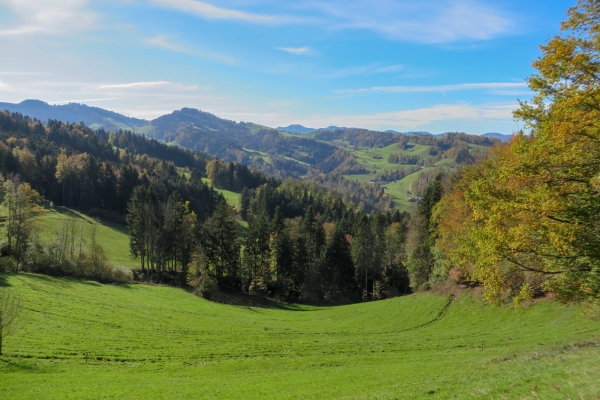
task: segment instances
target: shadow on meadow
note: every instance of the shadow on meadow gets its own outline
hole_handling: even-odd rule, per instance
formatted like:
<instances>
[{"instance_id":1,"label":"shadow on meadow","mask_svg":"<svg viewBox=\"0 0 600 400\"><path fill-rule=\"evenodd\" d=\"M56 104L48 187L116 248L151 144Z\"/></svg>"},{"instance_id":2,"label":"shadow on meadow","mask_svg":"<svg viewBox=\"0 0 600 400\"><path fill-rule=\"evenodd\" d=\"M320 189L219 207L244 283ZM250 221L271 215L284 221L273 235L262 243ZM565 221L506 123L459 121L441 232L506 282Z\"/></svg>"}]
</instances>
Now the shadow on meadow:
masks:
<instances>
[{"instance_id":1,"label":"shadow on meadow","mask_svg":"<svg viewBox=\"0 0 600 400\"><path fill-rule=\"evenodd\" d=\"M0 287L7 287L11 286L8 282L7 278L7 274L5 273L0 273Z\"/></svg>"},{"instance_id":2,"label":"shadow on meadow","mask_svg":"<svg viewBox=\"0 0 600 400\"><path fill-rule=\"evenodd\" d=\"M43 373L50 372L48 368L40 366L36 361L29 360L15 359L4 358L0 358L0 372L7 373Z\"/></svg>"},{"instance_id":3,"label":"shadow on meadow","mask_svg":"<svg viewBox=\"0 0 600 400\"><path fill-rule=\"evenodd\" d=\"M74 284L82 284L91 286L100 287L106 285L110 285L126 289L131 289L133 285L128 284L102 283L95 281L78 278L68 277L60 277L48 275L28 273L27 277L36 281L57 287L66 288L70 287ZM1 279L9 274L5 274L5 276L0 275L0 286L1 284ZM13 275L18 275L16 274L10 274Z\"/></svg>"},{"instance_id":4,"label":"shadow on meadow","mask_svg":"<svg viewBox=\"0 0 600 400\"><path fill-rule=\"evenodd\" d=\"M315 311L342 304L310 304L290 303L272 300L256 296L223 292L219 292L212 295L211 301L228 305L244 307L251 311L258 311L256 309L274 309L290 311L300 311L302 312Z\"/></svg>"},{"instance_id":5,"label":"shadow on meadow","mask_svg":"<svg viewBox=\"0 0 600 400\"><path fill-rule=\"evenodd\" d=\"M49 207L47 204L43 204L44 208L47 213L54 213L67 218L72 218L77 220L80 222L84 222L89 224L98 223L114 231L128 235L128 230L125 225L110 221L99 218L95 218L72 210L66 207L60 206Z\"/></svg>"}]
</instances>

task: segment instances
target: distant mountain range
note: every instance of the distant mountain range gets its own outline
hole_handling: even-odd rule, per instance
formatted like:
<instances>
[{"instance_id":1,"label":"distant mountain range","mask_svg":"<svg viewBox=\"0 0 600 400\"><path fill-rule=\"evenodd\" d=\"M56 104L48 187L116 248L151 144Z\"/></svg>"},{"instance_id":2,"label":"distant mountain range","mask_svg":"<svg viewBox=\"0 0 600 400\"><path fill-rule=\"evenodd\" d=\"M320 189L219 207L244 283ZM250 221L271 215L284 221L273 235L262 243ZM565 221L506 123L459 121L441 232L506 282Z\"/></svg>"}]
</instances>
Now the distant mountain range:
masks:
<instances>
[{"instance_id":1,"label":"distant mountain range","mask_svg":"<svg viewBox=\"0 0 600 400\"><path fill-rule=\"evenodd\" d=\"M140 128L149 122L145 120L129 117L97 107L91 107L83 104L73 103L62 105L51 105L39 100L26 100L17 104L0 102L0 110L7 110L11 112L17 112L45 122L49 119L53 119L73 123L78 123L83 122L88 126L94 129L103 128L109 130L135 130Z\"/></svg>"},{"instance_id":2,"label":"distant mountain range","mask_svg":"<svg viewBox=\"0 0 600 400\"><path fill-rule=\"evenodd\" d=\"M49 119L54 119L67 122L76 123L84 122L88 126L94 129L118 130L119 129L137 131L144 134L155 133L152 136L162 139L167 139L163 133L169 129L159 128L163 124L164 116L151 121L130 117L100 108L77 103L72 103L61 105L52 105L39 100L26 100L20 103L10 103L0 102L0 110L7 110L11 112L17 112L45 122ZM277 130L299 135L321 131L344 129L344 127L332 126L324 128L313 128L305 127L299 124L293 124L285 127L279 126ZM385 133L412 135L431 135L437 137L445 136L449 133L433 134L429 132L419 131L401 132L393 130L386 130ZM512 136L495 132L491 132L480 135L485 137L496 138L506 143ZM178 115L189 113L193 109L183 109L170 114L176 121ZM213 124L222 128L223 121L214 115ZM245 130L251 126L260 127L254 124L245 124L242 129ZM214 132L217 126L211 126L206 128ZM234 126L238 124L227 121Z\"/></svg>"},{"instance_id":3,"label":"distant mountain range","mask_svg":"<svg viewBox=\"0 0 600 400\"><path fill-rule=\"evenodd\" d=\"M305 127L299 124L293 124L286 127L278 127L277 130L295 134L305 134L312 133L318 131L341 129L344 129L336 126L332 126L325 128L311 128ZM438 134L433 134L429 132L423 131L416 131L402 132L394 130L385 130L384 133L400 134L409 135L421 135L438 137L442 137L447 135L452 132L446 132ZM511 137L513 135L508 135L500 133L495 132L491 132L480 135L481 136L499 139L503 142L507 142Z\"/></svg>"},{"instance_id":4,"label":"distant mountain range","mask_svg":"<svg viewBox=\"0 0 600 400\"><path fill-rule=\"evenodd\" d=\"M491 133L486 133L481 135L481 136L499 139L500 140L503 142L508 142L512 136L513 135L508 135L500 133L494 132L489 132Z\"/></svg>"},{"instance_id":5,"label":"distant mountain range","mask_svg":"<svg viewBox=\"0 0 600 400\"><path fill-rule=\"evenodd\" d=\"M340 129L344 129L344 127L331 126L324 128L310 128L297 124L293 124L286 127L278 127L277 130L295 134L305 134L312 133L317 131L330 130Z\"/></svg>"}]
</instances>

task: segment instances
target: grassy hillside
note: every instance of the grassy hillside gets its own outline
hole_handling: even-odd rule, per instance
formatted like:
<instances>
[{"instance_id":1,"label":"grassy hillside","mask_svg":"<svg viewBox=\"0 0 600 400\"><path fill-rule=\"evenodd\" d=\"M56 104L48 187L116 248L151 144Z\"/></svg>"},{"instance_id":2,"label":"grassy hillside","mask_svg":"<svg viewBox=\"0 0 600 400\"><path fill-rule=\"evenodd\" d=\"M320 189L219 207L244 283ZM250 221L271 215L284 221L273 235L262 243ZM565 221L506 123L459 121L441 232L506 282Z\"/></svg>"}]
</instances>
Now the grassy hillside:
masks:
<instances>
[{"instance_id":1,"label":"grassy hillside","mask_svg":"<svg viewBox=\"0 0 600 400\"><path fill-rule=\"evenodd\" d=\"M105 221L98 221L82 213L63 207L45 208L45 214L38 218L39 224L38 237L44 243L48 243L56 239L57 233L67 220L76 220L78 233L79 229L83 228L84 245L90 244L92 232L95 226L96 232L96 241L105 249L111 263L115 265L132 266L138 266L140 262L132 259L130 255L128 234L126 226ZM0 215L4 215L4 210L0 207Z\"/></svg>"},{"instance_id":2,"label":"grassy hillside","mask_svg":"<svg viewBox=\"0 0 600 400\"><path fill-rule=\"evenodd\" d=\"M216 191L222 194L229 205L233 207L238 207L239 197L239 193L236 193L228 190L215 188ZM209 184L211 184L211 180L210 180L206 178L202 178L203 181Z\"/></svg>"},{"instance_id":3,"label":"grassy hillside","mask_svg":"<svg viewBox=\"0 0 600 400\"><path fill-rule=\"evenodd\" d=\"M579 309L545 301L525 310L492 309L465 292L449 305L449 297L423 294L378 302L338 307L316 307L265 303L263 307L226 305L209 302L177 289L142 285L117 286L23 274L19 275L0 275L0 284L19 292L25 301L28 323L25 329L5 342L5 356L0 358L0 395L4 398L399 398L579 398L591 398L600 394L600 347L599 343L600 323L582 318Z\"/></svg>"}]
</instances>

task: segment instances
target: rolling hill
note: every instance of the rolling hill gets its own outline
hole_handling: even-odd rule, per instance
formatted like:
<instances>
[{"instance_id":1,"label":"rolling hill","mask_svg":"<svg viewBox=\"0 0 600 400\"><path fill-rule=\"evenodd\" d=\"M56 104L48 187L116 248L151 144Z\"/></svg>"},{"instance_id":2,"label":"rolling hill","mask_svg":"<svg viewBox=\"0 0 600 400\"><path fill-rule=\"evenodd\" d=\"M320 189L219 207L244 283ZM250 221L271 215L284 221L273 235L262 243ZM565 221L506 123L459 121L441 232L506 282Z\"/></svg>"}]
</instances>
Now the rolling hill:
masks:
<instances>
[{"instance_id":1,"label":"rolling hill","mask_svg":"<svg viewBox=\"0 0 600 400\"><path fill-rule=\"evenodd\" d=\"M430 175L456 168L469 162L472 157L465 157L463 152L476 153L507 137L500 134L488 134L481 136L451 133L436 136L423 132L398 133L394 131L380 132L354 128L331 127L315 130L296 125L275 129L248 122L234 122L193 108L184 108L150 121L140 120L97 108L78 104L52 106L40 101L29 100L18 104L0 103L0 107L17 111L43 121L52 118L67 121L82 121L92 128L102 127L108 130L130 130L166 143L210 154L223 160L242 163L280 180L290 178L311 180L343 195L349 200L357 190L368 194L361 195L367 210L393 208L407 211L419 198L422 192L412 183L430 179ZM393 158L404 162L389 161Z\"/></svg>"},{"instance_id":2,"label":"rolling hill","mask_svg":"<svg viewBox=\"0 0 600 400\"><path fill-rule=\"evenodd\" d=\"M26 327L16 335L7 337L0 363L0 392L3 398L19 399L108 398L291 398L360 398L594 398L600 394L600 364L599 323L582 317L580 307L566 307L552 301L541 301L528 309L492 308L478 300L478 292L460 290L455 297L428 293L348 306L316 307L232 296L219 298L226 305L202 300L180 289L145 285L102 285L94 282L29 274L0 274L0 286L19 292L24 302Z\"/></svg>"},{"instance_id":3,"label":"rolling hill","mask_svg":"<svg viewBox=\"0 0 600 400\"><path fill-rule=\"evenodd\" d=\"M106 130L135 130L140 128L145 125L147 121L140 119L125 116L121 114L96 107L91 107L84 104L75 103L71 103L63 105L51 105L39 100L26 100L17 104L0 102L0 110L7 110L11 112L17 112L45 122L49 119L59 120L64 122L77 123L83 122L90 127L94 129L104 128Z\"/></svg>"}]
</instances>

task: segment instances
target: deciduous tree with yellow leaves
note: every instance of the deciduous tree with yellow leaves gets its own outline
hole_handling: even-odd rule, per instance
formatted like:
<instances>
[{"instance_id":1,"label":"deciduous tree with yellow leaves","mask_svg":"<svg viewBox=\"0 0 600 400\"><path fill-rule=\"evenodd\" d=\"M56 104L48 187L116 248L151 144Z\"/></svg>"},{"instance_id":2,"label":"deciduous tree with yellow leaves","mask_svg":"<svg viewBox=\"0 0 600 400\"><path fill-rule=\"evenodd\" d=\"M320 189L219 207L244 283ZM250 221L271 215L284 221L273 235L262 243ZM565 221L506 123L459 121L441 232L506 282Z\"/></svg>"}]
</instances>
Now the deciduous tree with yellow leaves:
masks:
<instances>
[{"instance_id":1,"label":"deciduous tree with yellow leaves","mask_svg":"<svg viewBox=\"0 0 600 400\"><path fill-rule=\"evenodd\" d=\"M553 38L541 48L542 56L533 63L538 72L529 78L529 86L536 94L531 102L522 102L514 117L523 121L531 134L518 133L509 144L493 149L486 160L464 170L462 178L452 193L446 196L438 206L436 215L440 232L439 244L454 264L485 285L485 298L493 304L499 304L501 294L510 289L515 290L517 302L527 298L535 286L554 291L562 301L598 300L600 296L600 0L580 0L575 7L568 10L568 19L562 25L563 34Z\"/></svg>"}]
</instances>

